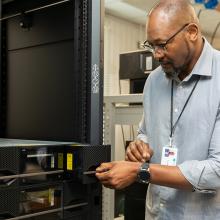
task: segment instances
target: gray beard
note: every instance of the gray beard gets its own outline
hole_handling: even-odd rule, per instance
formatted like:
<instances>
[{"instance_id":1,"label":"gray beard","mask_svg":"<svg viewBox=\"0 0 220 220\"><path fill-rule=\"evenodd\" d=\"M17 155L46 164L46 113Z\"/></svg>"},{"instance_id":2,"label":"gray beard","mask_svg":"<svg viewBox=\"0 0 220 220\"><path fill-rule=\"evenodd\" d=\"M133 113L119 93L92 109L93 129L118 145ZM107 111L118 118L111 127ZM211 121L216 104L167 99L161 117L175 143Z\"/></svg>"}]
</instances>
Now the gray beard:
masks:
<instances>
[{"instance_id":1,"label":"gray beard","mask_svg":"<svg viewBox=\"0 0 220 220\"><path fill-rule=\"evenodd\" d=\"M173 71L175 72L171 72L167 73L165 72L167 78L175 81L179 83L181 82L181 81L178 76L179 76L179 71Z\"/></svg>"}]
</instances>

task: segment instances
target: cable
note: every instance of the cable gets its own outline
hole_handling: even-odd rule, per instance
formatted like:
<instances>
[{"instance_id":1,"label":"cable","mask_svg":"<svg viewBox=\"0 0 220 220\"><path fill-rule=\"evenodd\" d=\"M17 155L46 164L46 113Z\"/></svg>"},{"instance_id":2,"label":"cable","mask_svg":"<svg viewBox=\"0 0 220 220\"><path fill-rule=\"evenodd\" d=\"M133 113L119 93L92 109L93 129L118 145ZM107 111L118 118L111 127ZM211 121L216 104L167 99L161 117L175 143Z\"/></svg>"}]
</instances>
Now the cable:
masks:
<instances>
[{"instance_id":1,"label":"cable","mask_svg":"<svg viewBox=\"0 0 220 220\"><path fill-rule=\"evenodd\" d=\"M132 131L133 141L135 138L134 125L131 125Z\"/></svg>"},{"instance_id":2,"label":"cable","mask_svg":"<svg viewBox=\"0 0 220 220\"><path fill-rule=\"evenodd\" d=\"M126 147L125 136L124 132L123 125L119 125L121 126L122 136L124 147L125 148ZM120 96L122 91L121 90L121 82L119 78L119 92Z\"/></svg>"},{"instance_id":3,"label":"cable","mask_svg":"<svg viewBox=\"0 0 220 220\"><path fill-rule=\"evenodd\" d=\"M220 22L217 23L219 24L217 24L215 29L212 35L211 39L210 44L213 45L213 42L218 29L220 25Z\"/></svg>"},{"instance_id":4,"label":"cable","mask_svg":"<svg viewBox=\"0 0 220 220\"><path fill-rule=\"evenodd\" d=\"M119 92L120 96L122 91L121 90L121 80L119 78Z\"/></svg>"},{"instance_id":5,"label":"cable","mask_svg":"<svg viewBox=\"0 0 220 220\"><path fill-rule=\"evenodd\" d=\"M204 9L199 9L199 11L197 15L198 19L199 19L202 12L206 10Z\"/></svg>"}]
</instances>

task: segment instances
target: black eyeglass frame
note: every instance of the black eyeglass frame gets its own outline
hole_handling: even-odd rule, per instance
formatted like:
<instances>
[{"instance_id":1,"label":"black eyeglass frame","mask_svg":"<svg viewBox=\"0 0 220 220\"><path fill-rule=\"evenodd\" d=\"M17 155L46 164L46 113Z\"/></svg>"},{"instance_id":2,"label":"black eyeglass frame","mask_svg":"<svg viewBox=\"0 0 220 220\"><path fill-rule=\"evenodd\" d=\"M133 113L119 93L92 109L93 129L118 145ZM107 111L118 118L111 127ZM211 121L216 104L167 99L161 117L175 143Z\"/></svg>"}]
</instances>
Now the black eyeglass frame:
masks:
<instances>
[{"instance_id":1,"label":"black eyeglass frame","mask_svg":"<svg viewBox=\"0 0 220 220\"><path fill-rule=\"evenodd\" d=\"M167 48L166 47L168 43L186 27L191 23L188 23L184 25L175 33L168 39L163 43L155 45L151 45L146 39L143 44L142 44L144 48L149 50L153 53L154 53L158 50L163 52L167 51Z\"/></svg>"}]
</instances>

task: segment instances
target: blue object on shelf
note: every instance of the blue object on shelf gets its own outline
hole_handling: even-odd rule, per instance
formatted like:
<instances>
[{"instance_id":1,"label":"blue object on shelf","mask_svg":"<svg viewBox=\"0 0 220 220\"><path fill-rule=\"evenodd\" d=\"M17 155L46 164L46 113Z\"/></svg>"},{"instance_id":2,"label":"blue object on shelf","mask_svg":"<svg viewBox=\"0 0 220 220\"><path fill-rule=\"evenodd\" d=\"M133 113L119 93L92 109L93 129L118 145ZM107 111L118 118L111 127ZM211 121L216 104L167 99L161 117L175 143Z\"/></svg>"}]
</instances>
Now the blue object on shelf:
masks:
<instances>
[{"instance_id":1,"label":"blue object on shelf","mask_svg":"<svg viewBox=\"0 0 220 220\"><path fill-rule=\"evenodd\" d=\"M201 3L199 4L206 2L203 0L195 0L195 3Z\"/></svg>"},{"instance_id":2,"label":"blue object on shelf","mask_svg":"<svg viewBox=\"0 0 220 220\"><path fill-rule=\"evenodd\" d=\"M209 0L208 2L204 3L206 9L212 9L216 8L216 7L218 4L218 0Z\"/></svg>"}]
</instances>

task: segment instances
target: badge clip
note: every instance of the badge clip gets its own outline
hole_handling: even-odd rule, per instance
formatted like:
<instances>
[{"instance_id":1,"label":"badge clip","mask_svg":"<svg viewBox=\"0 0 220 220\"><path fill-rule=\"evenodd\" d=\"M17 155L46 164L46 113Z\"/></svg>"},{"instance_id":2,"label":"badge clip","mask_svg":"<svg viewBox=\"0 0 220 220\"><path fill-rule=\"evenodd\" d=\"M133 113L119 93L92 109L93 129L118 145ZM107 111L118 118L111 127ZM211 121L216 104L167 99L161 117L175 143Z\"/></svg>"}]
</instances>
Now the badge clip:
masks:
<instances>
[{"instance_id":1,"label":"badge clip","mask_svg":"<svg viewBox=\"0 0 220 220\"><path fill-rule=\"evenodd\" d=\"M169 147L172 147L173 141L173 139L170 135L169 140Z\"/></svg>"}]
</instances>

